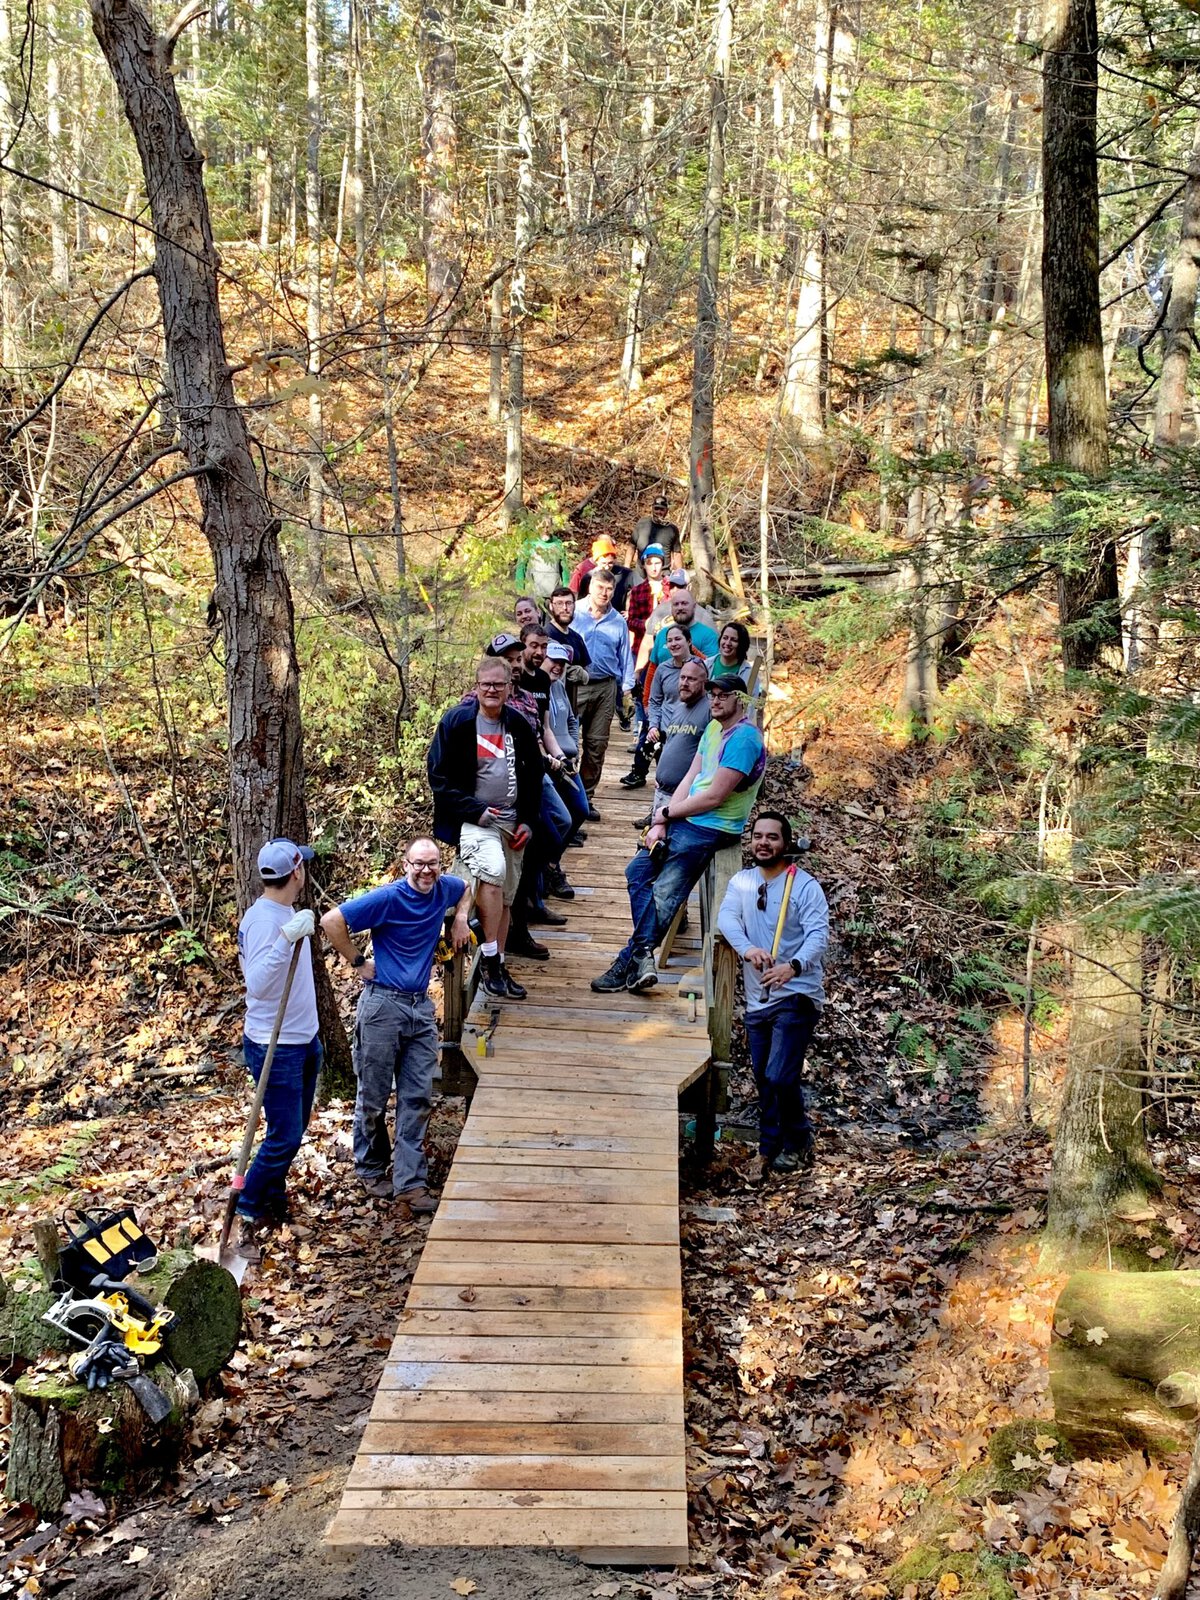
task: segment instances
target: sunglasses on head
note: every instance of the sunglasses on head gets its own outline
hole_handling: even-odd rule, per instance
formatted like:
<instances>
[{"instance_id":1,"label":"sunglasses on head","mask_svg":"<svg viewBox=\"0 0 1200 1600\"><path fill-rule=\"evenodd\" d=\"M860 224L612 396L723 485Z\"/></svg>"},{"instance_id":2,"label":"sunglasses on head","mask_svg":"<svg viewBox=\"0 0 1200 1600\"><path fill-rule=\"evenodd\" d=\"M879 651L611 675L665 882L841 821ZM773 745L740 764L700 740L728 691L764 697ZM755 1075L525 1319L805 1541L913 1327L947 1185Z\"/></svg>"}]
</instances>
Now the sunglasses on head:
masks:
<instances>
[{"instance_id":1,"label":"sunglasses on head","mask_svg":"<svg viewBox=\"0 0 1200 1600\"><path fill-rule=\"evenodd\" d=\"M768 889L766 882L762 882L758 887L757 894L757 908L759 912L765 912L767 907Z\"/></svg>"}]
</instances>

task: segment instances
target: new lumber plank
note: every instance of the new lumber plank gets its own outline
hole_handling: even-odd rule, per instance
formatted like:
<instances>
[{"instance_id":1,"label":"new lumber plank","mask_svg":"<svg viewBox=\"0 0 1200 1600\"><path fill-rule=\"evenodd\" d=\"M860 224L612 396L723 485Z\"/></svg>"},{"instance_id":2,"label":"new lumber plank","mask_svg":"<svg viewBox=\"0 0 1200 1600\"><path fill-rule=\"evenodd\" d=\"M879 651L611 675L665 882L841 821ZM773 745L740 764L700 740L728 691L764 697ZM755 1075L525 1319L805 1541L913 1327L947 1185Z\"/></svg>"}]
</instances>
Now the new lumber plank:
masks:
<instances>
[{"instance_id":1,"label":"new lumber plank","mask_svg":"<svg viewBox=\"0 0 1200 1600\"><path fill-rule=\"evenodd\" d=\"M526 1508L531 1507L582 1509L686 1509L685 1490L629 1489L611 1488L605 1484L584 1489L531 1490L485 1489L346 1489L341 1504L347 1510L437 1509L441 1510Z\"/></svg>"},{"instance_id":2,"label":"new lumber plank","mask_svg":"<svg viewBox=\"0 0 1200 1600\"><path fill-rule=\"evenodd\" d=\"M547 1393L671 1393L681 1385L679 1366L607 1366L560 1363L534 1364L463 1362L398 1362L386 1361L379 1381L381 1390L431 1389L456 1389L541 1390Z\"/></svg>"},{"instance_id":3,"label":"new lumber plank","mask_svg":"<svg viewBox=\"0 0 1200 1600\"><path fill-rule=\"evenodd\" d=\"M404 1454L375 1452L365 1440L346 1482L349 1489L392 1489L411 1488L541 1490L584 1488L686 1490L683 1461L676 1455L543 1454L526 1448L512 1454Z\"/></svg>"},{"instance_id":4,"label":"new lumber plank","mask_svg":"<svg viewBox=\"0 0 1200 1600\"><path fill-rule=\"evenodd\" d=\"M435 1334L400 1332L393 1341L388 1358L389 1363L504 1363L516 1366L563 1363L592 1366L682 1366L682 1357L678 1339L646 1336L601 1338L570 1335L500 1335L481 1332L468 1335L455 1333Z\"/></svg>"},{"instance_id":5,"label":"new lumber plank","mask_svg":"<svg viewBox=\"0 0 1200 1600\"><path fill-rule=\"evenodd\" d=\"M522 1545L577 1551L585 1560L635 1564L686 1564L688 1557L686 1512L674 1511L538 1509L473 1511L450 1517L441 1511L350 1510L336 1514L325 1539L330 1546L348 1545L357 1548L398 1543L408 1545L485 1547Z\"/></svg>"},{"instance_id":6,"label":"new lumber plank","mask_svg":"<svg viewBox=\"0 0 1200 1600\"><path fill-rule=\"evenodd\" d=\"M388 1440L385 1449L423 1453L511 1453L517 1449L534 1448L544 1453L611 1453L618 1441L623 1454L665 1454L682 1445L683 1407L681 1390L672 1393L576 1394L494 1390L426 1391L377 1391L370 1415L371 1423L402 1423L407 1426L387 1435L371 1435Z\"/></svg>"}]
</instances>

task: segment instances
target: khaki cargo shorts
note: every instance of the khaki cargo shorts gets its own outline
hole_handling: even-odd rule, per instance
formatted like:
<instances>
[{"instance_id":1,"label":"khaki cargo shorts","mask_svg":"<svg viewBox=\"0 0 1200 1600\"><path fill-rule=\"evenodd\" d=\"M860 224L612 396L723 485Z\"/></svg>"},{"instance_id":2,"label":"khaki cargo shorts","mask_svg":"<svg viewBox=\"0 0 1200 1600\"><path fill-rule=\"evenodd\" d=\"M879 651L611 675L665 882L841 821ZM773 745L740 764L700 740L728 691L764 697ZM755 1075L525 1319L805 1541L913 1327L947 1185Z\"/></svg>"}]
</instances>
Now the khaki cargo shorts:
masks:
<instances>
[{"instance_id":1,"label":"khaki cargo shorts","mask_svg":"<svg viewBox=\"0 0 1200 1600\"><path fill-rule=\"evenodd\" d=\"M511 907L517 895L524 854L513 849L506 835L496 828L485 828L465 821L460 831L459 856L464 866L477 881L502 888L503 905Z\"/></svg>"}]
</instances>

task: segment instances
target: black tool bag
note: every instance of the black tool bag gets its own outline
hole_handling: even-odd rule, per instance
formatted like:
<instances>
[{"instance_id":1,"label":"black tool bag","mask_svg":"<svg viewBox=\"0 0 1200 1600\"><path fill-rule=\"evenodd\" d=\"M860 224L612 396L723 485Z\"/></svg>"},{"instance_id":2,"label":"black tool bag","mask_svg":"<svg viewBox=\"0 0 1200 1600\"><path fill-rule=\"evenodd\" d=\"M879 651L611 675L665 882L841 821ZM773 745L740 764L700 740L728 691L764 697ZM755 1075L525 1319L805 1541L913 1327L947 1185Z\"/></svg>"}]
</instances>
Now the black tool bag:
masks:
<instances>
[{"instance_id":1,"label":"black tool bag","mask_svg":"<svg viewBox=\"0 0 1200 1600\"><path fill-rule=\"evenodd\" d=\"M69 1214L62 1219L69 1243L60 1250L58 1287L69 1288L83 1294L89 1293L94 1278L102 1276L121 1281L131 1271L154 1261L158 1256L157 1246L142 1232L132 1207L98 1215L80 1210Z\"/></svg>"}]
</instances>

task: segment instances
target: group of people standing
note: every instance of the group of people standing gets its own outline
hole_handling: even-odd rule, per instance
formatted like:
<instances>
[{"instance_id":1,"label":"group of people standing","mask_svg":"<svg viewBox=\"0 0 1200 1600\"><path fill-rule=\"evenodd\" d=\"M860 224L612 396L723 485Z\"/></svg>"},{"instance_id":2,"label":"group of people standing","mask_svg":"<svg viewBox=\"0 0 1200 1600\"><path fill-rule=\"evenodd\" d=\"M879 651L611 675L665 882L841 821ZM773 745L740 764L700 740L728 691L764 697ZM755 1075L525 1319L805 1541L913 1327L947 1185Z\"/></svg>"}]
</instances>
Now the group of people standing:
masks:
<instances>
[{"instance_id":1,"label":"group of people standing","mask_svg":"<svg viewBox=\"0 0 1200 1600\"><path fill-rule=\"evenodd\" d=\"M741 837L753 813L767 759L762 735L749 712L753 681L748 632L739 622L719 627L690 592L678 532L660 498L620 552L611 539L596 539L590 556L568 572L565 551L542 535L523 551L517 575L532 590L513 605L513 627L492 637L477 664L472 686L440 720L426 761L433 804L433 838L416 838L405 848L393 881L328 911L320 924L332 948L365 983L356 1010L354 1158L358 1178L371 1196L399 1199L413 1214L433 1212L424 1144L439 1051L428 985L433 958L447 918L454 949L470 944L472 898L484 993L511 1002L527 997L508 959L550 960L531 926L566 924L567 916L547 903L574 899L563 858L601 818L594 801L616 718L638 716L639 729L624 787L644 787L656 762L654 795L626 873L631 935L608 969L590 982L596 993L644 992L660 981L655 952L715 853ZM763 810L753 819L752 867L733 876L717 924L744 964L750 1049L761 1109L762 1172L790 1172L812 1160L813 1140L801 1087L804 1055L823 1001L822 971L829 916L821 888L788 860L793 841L787 817ZM285 1176L309 1118L320 1061L310 942L298 962L264 1105L268 1129L239 1200L246 1248L286 1210ZM238 943L247 989L245 1056L257 1079L294 945L316 932L313 912L296 910L312 850L275 838L259 854L263 894L243 917ZM453 848L462 871L444 872L438 843ZM387 1107L395 1092L395 1138L387 1130ZM353 940L370 933L369 957Z\"/></svg>"}]
</instances>

